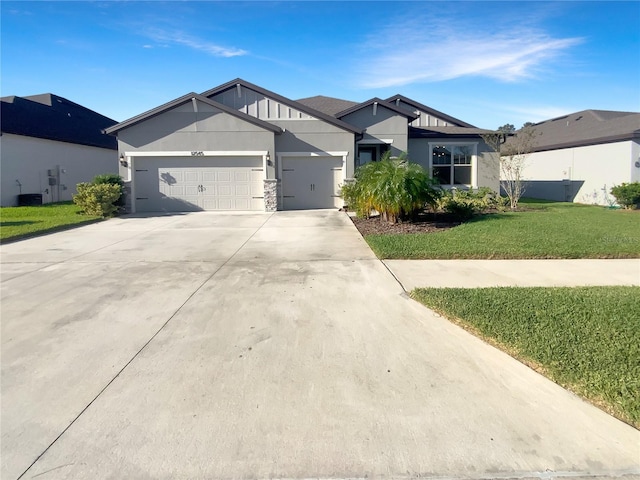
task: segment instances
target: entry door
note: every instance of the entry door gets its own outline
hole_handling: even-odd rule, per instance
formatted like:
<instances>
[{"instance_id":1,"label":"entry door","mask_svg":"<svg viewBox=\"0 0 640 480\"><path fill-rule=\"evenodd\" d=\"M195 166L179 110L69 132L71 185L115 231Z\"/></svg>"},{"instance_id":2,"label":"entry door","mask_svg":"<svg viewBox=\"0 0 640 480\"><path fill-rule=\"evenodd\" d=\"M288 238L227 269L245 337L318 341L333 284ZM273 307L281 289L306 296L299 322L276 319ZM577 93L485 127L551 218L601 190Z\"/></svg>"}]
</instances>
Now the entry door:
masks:
<instances>
[{"instance_id":1,"label":"entry door","mask_svg":"<svg viewBox=\"0 0 640 480\"><path fill-rule=\"evenodd\" d=\"M343 158L330 156L322 157L312 157L283 157L282 166L283 207L285 210L306 209L338 208L343 205L339 193L340 186L343 181Z\"/></svg>"},{"instance_id":2,"label":"entry door","mask_svg":"<svg viewBox=\"0 0 640 480\"><path fill-rule=\"evenodd\" d=\"M356 166L361 166L367 163L377 161L377 147L358 147L358 165Z\"/></svg>"}]
</instances>

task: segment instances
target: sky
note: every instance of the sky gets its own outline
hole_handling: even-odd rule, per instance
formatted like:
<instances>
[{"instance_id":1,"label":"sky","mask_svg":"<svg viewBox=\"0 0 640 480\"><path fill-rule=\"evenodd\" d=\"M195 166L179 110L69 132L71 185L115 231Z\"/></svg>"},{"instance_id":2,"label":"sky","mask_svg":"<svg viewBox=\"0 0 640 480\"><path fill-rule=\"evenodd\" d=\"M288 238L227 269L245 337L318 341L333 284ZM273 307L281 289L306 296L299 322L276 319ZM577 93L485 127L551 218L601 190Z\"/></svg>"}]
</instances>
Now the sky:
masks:
<instances>
[{"instance_id":1,"label":"sky","mask_svg":"<svg viewBox=\"0 0 640 480\"><path fill-rule=\"evenodd\" d=\"M118 1L0 1L1 28L0 94L25 96L51 92L121 122L190 92L200 93L239 77L293 100L321 95L361 102L374 97L386 98L398 93L481 128L496 128L507 123L520 127L524 122L536 122L587 109L640 111L640 2L555 1L551 2L446 1L275 1L244 2L188 1Z\"/></svg>"}]
</instances>

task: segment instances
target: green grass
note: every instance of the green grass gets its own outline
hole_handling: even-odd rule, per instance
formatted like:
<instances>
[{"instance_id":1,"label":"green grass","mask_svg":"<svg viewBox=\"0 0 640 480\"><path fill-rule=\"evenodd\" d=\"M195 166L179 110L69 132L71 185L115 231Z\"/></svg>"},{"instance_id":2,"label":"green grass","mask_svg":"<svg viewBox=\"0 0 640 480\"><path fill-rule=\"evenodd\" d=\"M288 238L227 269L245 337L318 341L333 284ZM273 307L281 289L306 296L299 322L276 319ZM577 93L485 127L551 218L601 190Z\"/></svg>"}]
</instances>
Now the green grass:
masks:
<instances>
[{"instance_id":1,"label":"green grass","mask_svg":"<svg viewBox=\"0 0 640 480\"><path fill-rule=\"evenodd\" d=\"M377 234L367 235L365 239L380 259L514 259L549 258L640 258L640 212L577 204L533 201L523 201L522 205L530 210L482 215L454 228L435 233L401 234L383 235Z\"/></svg>"},{"instance_id":2,"label":"green grass","mask_svg":"<svg viewBox=\"0 0 640 480\"><path fill-rule=\"evenodd\" d=\"M640 287L621 287L540 288L416 289L411 293L414 298L535 368L559 384L590 400L612 414L636 427L640 426Z\"/></svg>"},{"instance_id":3,"label":"green grass","mask_svg":"<svg viewBox=\"0 0 640 480\"><path fill-rule=\"evenodd\" d=\"M101 217L82 215L79 208L71 202L56 203L38 206L20 207L0 207L0 241L6 242L61 230L88 223L96 222Z\"/></svg>"}]
</instances>

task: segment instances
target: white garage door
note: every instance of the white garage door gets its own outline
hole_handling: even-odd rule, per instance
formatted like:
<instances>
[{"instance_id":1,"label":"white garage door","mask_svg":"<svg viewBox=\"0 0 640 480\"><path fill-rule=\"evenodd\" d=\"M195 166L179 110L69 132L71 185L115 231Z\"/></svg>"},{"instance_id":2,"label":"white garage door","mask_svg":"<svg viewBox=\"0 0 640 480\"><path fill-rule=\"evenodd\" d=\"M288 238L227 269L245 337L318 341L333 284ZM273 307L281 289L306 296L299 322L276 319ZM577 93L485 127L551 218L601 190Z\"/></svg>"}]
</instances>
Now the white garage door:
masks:
<instances>
[{"instance_id":1,"label":"white garage door","mask_svg":"<svg viewBox=\"0 0 640 480\"><path fill-rule=\"evenodd\" d=\"M138 157L134 159L135 179L135 204L137 212L170 212L208 210L264 210L264 189L263 185L264 173L261 157Z\"/></svg>"},{"instance_id":2,"label":"white garage door","mask_svg":"<svg viewBox=\"0 0 640 480\"><path fill-rule=\"evenodd\" d=\"M339 195L340 186L343 182L343 157L325 156L310 156L308 157L282 157L282 178L283 206L284 210L306 209L339 208L344 204Z\"/></svg>"}]
</instances>

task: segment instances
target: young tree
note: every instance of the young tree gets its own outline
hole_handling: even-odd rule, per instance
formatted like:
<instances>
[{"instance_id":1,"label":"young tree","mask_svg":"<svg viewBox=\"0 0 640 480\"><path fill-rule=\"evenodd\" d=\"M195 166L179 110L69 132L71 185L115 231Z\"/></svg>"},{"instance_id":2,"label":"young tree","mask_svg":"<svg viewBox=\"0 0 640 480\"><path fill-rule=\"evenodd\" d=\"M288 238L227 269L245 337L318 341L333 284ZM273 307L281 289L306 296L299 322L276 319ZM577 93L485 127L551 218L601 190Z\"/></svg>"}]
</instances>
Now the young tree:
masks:
<instances>
[{"instance_id":1,"label":"young tree","mask_svg":"<svg viewBox=\"0 0 640 480\"><path fill-rule=\"evenodd\" d=\"M531 124L526 124L516 133L511 133L512 125L508 124L499 128L496 133L481 136L486 144L500 155L500 184L509 199L511 209L515 210L521 197L525 193L526 184L523 173L526 166L526 158L534 150L537 140L537 133Z\"/></svg>"}]
</instances>

